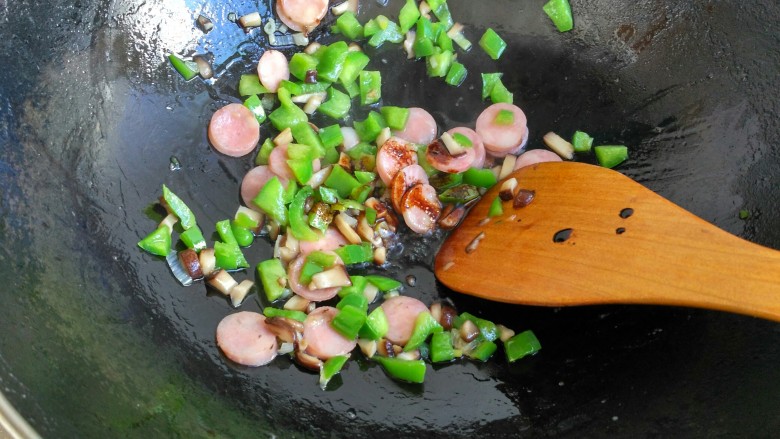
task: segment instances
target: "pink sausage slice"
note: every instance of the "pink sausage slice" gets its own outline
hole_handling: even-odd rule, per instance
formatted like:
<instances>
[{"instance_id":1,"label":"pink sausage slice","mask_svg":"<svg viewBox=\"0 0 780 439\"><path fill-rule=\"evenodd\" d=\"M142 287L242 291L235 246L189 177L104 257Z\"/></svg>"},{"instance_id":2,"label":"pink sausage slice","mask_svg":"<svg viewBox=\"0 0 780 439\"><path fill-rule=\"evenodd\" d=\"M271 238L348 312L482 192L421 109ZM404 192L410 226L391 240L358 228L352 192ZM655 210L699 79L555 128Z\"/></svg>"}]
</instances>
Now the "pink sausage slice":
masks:
<instances>
[{"instance_id":1,"label":"pink sausage slice","mask_svg":"<svg viewBox=\"0 0 780 439\"><path fill-rule=\"evenodd\" d=\"M305 255L302 255L291 261L287 269L289 286L292 290L292 291L308 300L317 302L327 300L335 297L339 290L339 287L316 289L309 289L307 285L303 285L300 281L301 270L305 262Z\"/></svg>"},{"instance_id":2,"label":"pink sausage slice","mask_svg":"<svg viewBox=\"0 0 780 439\"><path fill-rule=\"evenodd\" d=\"M307 33L317 27L327 12L328 4L328 0L277 0L276 4L277 8L277 14L282 22L290 28L296 31Z\"/></svg>"},{"instance_id":3,"label":"pink sausage slice","mask_svg":"<svg viewBox=\"0 0 780 439\"><path fill-rule=\"evenodd\" d=\"M332 328L330 323L339 311L333 307L326 306L317 308L308 315L304 322L303 340L306 344L305 352L318 358L324 360L335 356L344 355L348 355L356 346L356 340L350 340L344 337Z\"/></svg>"},{"instance_id":4,"label":"pink sausage slice","mask_svg":"<svg viewBox=\"0 0 780 439\"><path fill-rule=\"evenodd\" d=\"M427 233L433 230L441 213L441 205L436 191L434 187L428 184L418 184L407 190L402 200L401 210L406 224L411 230L419 234Z\"/></svg>"},{"instance_id":5,"label":"pink sausage slice","mask_svg":"<svg viewBox=\"0 0 780 439\"><path fill-rule=\"evenodd\" d=\"M383 182L389 186L396 174L405 167L413 164L417 164L417 154L410 144L399 138L395 137L391 137L379 148L376 158L376 170Z\"/></svg>"},{"instance_id":6,"label":"pink sausage slice","mask_svg":"<svg viewBox=\"0 0 780 439\"><path fill-rule=\"evenodd\" d=\"M255 367L267 364L274 359L278 351L278 346L276 337L266 324L264 315L253 312L244 311L225 316L218 325L216 331L216 341L223 353L231 360L242 365Z\"/></svg>"},{"instance_id":7,"label":"pink sausage slice","mask_svg":"<svg viewBox=\"0 0 780 439\"><path fill-rule=\"evenodd\" d=\"M415 163L402 169L396 174L391 183L390 188L391 200L394 208L397 213L402 213L402 199L408 189L418 184L427 184L429 180L428 176L423 168Z\"/></svg>"},{"instance_id":8,"label":"pink sausage slice","mask_svg":"<svg viewBox=\"0 0 780 439\"><path fill-rule=\"evenodd\" d=\"M483 142L480 136L472 129L465 127L457 127L446 131L451 135L457 133L464 135L471 141L475 153L474 160L470 167L478 168L482 168L485 163L486 154Z\"/></svg>"},{"instance_id":9,"label":"pink sausage slice","mask_svg":"<svg viewBox=\"0 0 780 439\"><path fill-rule=\"evenodd\" d=\"M254 210L259 210L259 208L252 203L252 201L267 182L276 175L272 172L268 166L263 165L261 166L257 166L250 170L243 178L241 186L241 196L243 201L246 206ZM279 177L281 184L286 187L288 182L284 177Z\"/></svg>"},{"instance_id":10,"label":"pink sausage slice","mask_svg":"<svg viewBox=\"0 0 780 439\"><path fill-rule=\"evenodd\" d=\"M443 172L452 173L458 173L463 172L472 167L476 157L476 152L473 146L467 149L462 153L456 156L451 155L449 151L441 140L436 140L427 146L426 158L431 165L436 169Z\"/></svg>"},{"instance_id":11,"label":"pink sausage slice","mask_svg":"<svg viewBox=\"0 0 780 439\"><path fill-rule=\"evenodd\" d=\"M211 143L218 152L233 157L243 156L251 152L259 142L260 134L259 130L260 126L253 113L244 105L237 103L231 103L217 110L212 117L208 129L208 136Z\"/></svg>"},{"instance_id":12,"label":"pink sausage slice","mask_svg":"<svg viewBox=\"0 0 780 439\"><path fill-rule=\"evenodd\" d=\"M287 162L288 158L287 153L287 145L279 145L273 148L268 158L268 167L273 173L287 180L294 180L295 178Z\"/></svg>"},{"instance_id":13,"label":"pink sausage slice","mask_svg":"<svg viewBox=\"0 0 780 439\"><path fill-rule=\"evenodd\" d=\"M383 302L381 306L384 312L388 322L388 331L384 337L394 344L402 346L407 343L414 329L416 319L419 314L428 310L424 303L415 298L404 296L395 296Z\"/></svg>"},{"instance_id":14,"label":"pink sausage slice","mask_svg":"<svg viewBox=\"0 0 780 439\"><path fill-rule=\"evenodd\" d=\"M422 108L412 107L409 110L409 116L406 125L403 130L393 132L393 135L409 142L426 145L432 142L437 136L437 125L435 120L432 115Z\"/></svg>"},{"instance_id":15,"label":"pink sausage slice","mask_svg":"<svg viewBox=\"0 0 780 439\"><path fill-rule=\"evenodd\" d=\"M483 111L478 118L476 124L476 131L482 139L484 146L488 153L498 157L502 157L521 144L527 128L527 123L526 116L520 108L512 104L498 103L490 106ZM495 123L496 117L502 109L512 112L514 117L511 124L504 125Z\"/></svg>"},{"instance_id":16,"label":"pink sausage slice","mask_svg":"<svg viewBox=\"0 0 780 439\"><path fill-rule=\"evenodd\" d=\"M561 157L557 154L551 151L542 149L533 149L535 150L530 150L520 155L515 162L514 170L520 169L520 168L544 162L562 161Z\"/></svg>"},{"instance_id":17,"label":"pink sausage slice","mask_svg":"<svg viewBox=\"0 0 780 439\"><path fill-rule=\"evenodd\" d=\"M276 93L282 80L289 80L290 76L288 61L283 53L276 50L266 50L258 61L257 71L260 81L264 87L273 93Z\"/></svg>"},{"instance_id":18,"label":"pink sausage slice","mask_svg":"<svg viewBox=\"0 0 780 439\"><path fill-rule=\"evenodd\" d=\"M332 251L344 245L348 244L347 240L344 237L335 227L331 226L326 231L324 237L316 241L299 241L299 246L301 254L306 255L314 251Z\"/></svg>"}]
</instances>

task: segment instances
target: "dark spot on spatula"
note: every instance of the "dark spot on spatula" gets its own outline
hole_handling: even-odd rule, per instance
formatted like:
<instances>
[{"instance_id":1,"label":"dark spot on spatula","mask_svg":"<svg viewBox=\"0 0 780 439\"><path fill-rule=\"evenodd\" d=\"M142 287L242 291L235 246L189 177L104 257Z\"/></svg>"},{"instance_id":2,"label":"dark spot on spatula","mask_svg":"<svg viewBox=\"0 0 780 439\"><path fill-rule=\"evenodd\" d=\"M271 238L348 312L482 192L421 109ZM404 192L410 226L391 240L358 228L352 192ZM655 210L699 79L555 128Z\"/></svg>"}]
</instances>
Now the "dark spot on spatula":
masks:
<instances>
[{"instance_id":1,"label":"dark spot on spatula","mask_svg":"<svg viewBox=\"0 0 780 439\"><path fill-rule=\"evenodd\" d=\"M625 233L626 229L622 227L620 227L616 229L616 233L617 235L621 235L621 234Z\"/></svg>"},{"instance_id":2,"label":"dark spot on spatula","mask_svg":"<svg viewBox=\"0 0 780 439\"><path fill-rule=\"evenodd\" d=\"M620 215L621 218L626 219L633 215L634 211L632 208L625 208L621 210L619 215Z\"/></svg>"},{"instance_id":3,"label":"dark spot on spatula","mask_svg":"<svg viewBox=\"0 0 780 439\"><path fill-rule=\"evenodd\" d=\"M562 243L568 240L571 236L573 229L569 228L565 229L563 229L555 233L553 237L553 242L558 243Z\"/></svg>"}]
</instances>

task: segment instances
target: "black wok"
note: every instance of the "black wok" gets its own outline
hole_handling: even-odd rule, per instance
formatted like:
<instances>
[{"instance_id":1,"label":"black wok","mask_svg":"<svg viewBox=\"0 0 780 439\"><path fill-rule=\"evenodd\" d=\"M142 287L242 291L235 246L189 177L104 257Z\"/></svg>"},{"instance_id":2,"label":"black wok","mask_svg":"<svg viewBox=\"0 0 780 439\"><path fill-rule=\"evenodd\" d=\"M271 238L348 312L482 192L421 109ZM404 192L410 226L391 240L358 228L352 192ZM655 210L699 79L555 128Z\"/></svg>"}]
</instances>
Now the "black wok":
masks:
<instances>
[{"instance_id":1,"label":"black wok","mask_svg":"<svg viewBox=\"0 0 780 439\"><path fill-rule=\"evenodd\" d=\"M261 31L246 35L226 19L229 11L244 13L258 7L254 2L228 2L87 0L17 1L1 2L0 145L0 269L5 286L0 296L0 390L35 431L47 437L272 436L405 436L458 437L486 433L499 437L769 437L780 431L780 324L712 311L641 306L619 306L554 309L498 305L465 297L437 286L430 272L432 254L425 245L409 243L390 271L398 276L417 275L418 283L407 292L428 301L438 297L518 329L532 328L545 346L540 354L507 367L500 358L483 365L465 362L431 370L424 386L398 385L372 363L354 360L329 392L320 391L314 378L283 358L262 369L229 366L216 348L213 335L217 322L231 310L226 301L201 287L180 288L163 263L139 251L134 243L155 225L144 213L165 182L190 203L205 227L232 214L238 202L238 185L252 158L228 159L210 150L204 128L212 112L235 95L237 75L252 68L260 53ZM632 157L620 170L729 232L780 249L780 125L778 121L780 46L775 28L780 18L780 4L774 1L573 1L576 29L559 35L541 12L542 1L451 1L454 14L470 25L468 36L475 42L485 27L494 26L511 44L498 65L528 118L535 147L545 131L588 130L604 143L627 143ZM403 61L399 49L379 54L404 74L386 75L384 95L391 103L429 107L443 126L472 123L482 105L477 100L478 72L495 70L478 48L464 59L472 75L458 92L436 81L424 81L424 67ZM163 59L165 53L195 48L212 50L222 78L215 83L183 82ZM194 18L201 10L214 19L218 29L205 36L193 28ZM269 245L258 242L247 254L256 262L270 254ZM171 155L180 159L181 170L169 170ZM364 0L369 14L379 10L372 0ZM752 213L746 221L737 216L742 208ZM394 17L398 5L383 10ZM252 299L243 308L259 308Z\"/></svg>"}]
</instances>

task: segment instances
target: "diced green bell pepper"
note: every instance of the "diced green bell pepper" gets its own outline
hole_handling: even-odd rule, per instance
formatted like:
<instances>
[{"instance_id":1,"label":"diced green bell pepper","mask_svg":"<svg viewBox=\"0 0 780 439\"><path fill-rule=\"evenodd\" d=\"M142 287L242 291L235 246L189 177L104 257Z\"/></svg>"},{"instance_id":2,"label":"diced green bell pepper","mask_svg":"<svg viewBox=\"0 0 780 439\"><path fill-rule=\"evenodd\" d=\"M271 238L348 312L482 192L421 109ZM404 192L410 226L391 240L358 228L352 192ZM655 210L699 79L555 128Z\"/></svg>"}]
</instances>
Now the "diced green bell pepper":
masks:
<instances>
[{"instance_id":1,"label":"diced green bell pepper","mask_svg":"<svg viewBox=\"0 0 780 439\"><path fill-rule=\"evenodd\" d=\"M570 4L569 4L568 0L549 0L543 7L544 12L548 15L560 33L570 31L573 27L573 18Z\"/></svg>"},{"instance_id":2,"label":"diced green bell pepper","mask_svg":"<svg viewBox=\"0 0 780 439\"><path fill-rule=\"evenodd\" d=\"M480 361L487 361L493 354L497 350L497 345L493 341L487 340L483 340L471 351L467 353L467 356L472 359Z\"/></svg>"},{"instance_id":3,"label":"diced green bell pepper","mask_svg":"<svg viewBox=\"0 0 780 439\"><path fill-rule=\"evenodd\" d=\"M298 191L289 208L289 215L290 231L295 238L305 241L316 241L323 237L321 234L311 229L308 224L308 216L304 211L306 201L313 193L311 186L305 186Z\"/></svg>"},{"instance_id":4,"label":"diced green bell pepper","mask_svg":"<svg viewBox=\"0 0 780 439\"><path fill-rule=\"evenodd\" d=\"M342 70L339 76L339 80L343 86L345 85L353 83L358 79L359 75L368 64L370 59L366 54L360 51L351 51L346 56Z\"/></svg>"},{"instance_id":5,"label":"diced green bell pepper","mask_svg":"<svg viewBox=\"0 0 780 439\"><path fill-rule=\"evenodd\" d=\"M138 246L144 250L154 255L165 257L171 250L171 234L170 229L166 226L162 225L138 242Z\"/></svg>"},{"instance_id":6,"label":"diced green bell pepper","mask_svg":"<svg viewBox=\"0 0 780 439\"><path fill-rule=\"evenodd\" d=\"M179 220L183 228L186 230L197 225L194 215L187 205L165 185L163 185L163 198L170 209Z\"/></svg>"},{"instance_id":7,"label":"diced green bell pepper","mask_svg":"<svg viewBox=\"0 0 780 439\"><path fill-rule=\"evenodd\" d=\"M503 73L481 73L482 81L482 100L486 99L490 96L493 89L496 83L500 82Z\"/></svg>"},{"instance_id":8,"label":"diced green bell pepper","mask_svg":"<svg viewBox=\"0 0 780 439\"><path fill-rule=\"evenodd\" d=\"M541 344L533 332L529 330L527 330L512 337L504 343L504 349L509 363L513 362L528 355L535 355L541 348Z\"/></svg>"},{"instance_id":9,"label":"diced green bell pepper","mask_svg":"<svg viewBox=\"0 0 780 439\"><path fill-rule=\"evenodd\" d=\"M360 183L342 167L338 165L334 165L327 179L325 180L324 185L329 188L335 189L340 197L345 198L349 197L354 189L360 186Z\"/></svg>"},{"instance_id":10,"label":"diced green bell pepper","mask_svg":"<svg viewBox=\"0 0 780 439\"><path fill-rule=\"evenodd\" d=\"M345 355L338 356L335 356L330 358L323 363L320 369L320 373L319 384L321 389L325 390L328 384L341 370L346 363L349 357Z\"/></svg>"},{"instance_id":11,"label":"diced green bell pepper","mask_svg":"<svg viewBox=\"0 0 780 439\"><path fill-rule=\"evenodd\" d=\"M329 204L333 204L338 202L338 191L323 185L318 188L320 200L325 203Z\"/></svg>"},{"instance_id":12,"label":"diced green bell pepper","mask_svg":"<svg viewBox=\"0 0 780 439\"><path fill-rule=\"evenodd\" d=\"M480 47L494 60L498 60L506 48L507 44L492 28L488 28L480 39L479 42Z\"/></svg>"},{"instance_id":13,"label":"diced green bell pepper","mask_svg":"<svg viewBox=\"0 0 780 439\"><path fill-rule=\"evenodd\" d=\"M404 37L398 25L394 22L383 15L380 15L375 18L380 30L372 35L367 43L374 48L380 47L385 42L400 43L403 41Z\"/></svg>"},{"instance_id":14,"label":"diced green bell pepper","mask_svg":"<svg viewBox=\"0 0 780 439\"><path fill-rule=\"evenodd\" d=\"M290 73L295 77L301 81L307 81L308 72L312 71L316 71L319 61L317 58L303 52L297 52L291 58L289 64Z\"/></svg>"},{"instance_id":15,"label":"diced green bell pepper","mask_svg":"<svg viewBox=\"0 0 780 439\"><path fill-rule=\"evenodd\" d=\"M492 202L487 215L489 217L494 217L499 216L503 214L503 210L502 201L498 195Z\"/></svg>"},{"instance_id":16,"label":"diced green bell pepper","mask_svg":"<svg viewBox=\"0 0 780 439\"><path fill-rule=\"evenodd\" d=\"M620 145L601 145L593 148L598 162L602 166L608 168L613 168L628 159L628 150L626 146Z\"/></svg>"},{"instance_id":17,"label":"diced green bell pepper","mask_svg":"<svg viewBox=\"0 0 780 439\"><path fill-rule=\"evenodd\" d=\"M439 172L429 178L429 184L430 184L439 191L441 192L456 186L462 184L463 178L463 173L453 174L443 172Z\"/></svg>"},{"instance_id":18,"label":"diced green bell pepper","mask_svg":"<svg viewBox=\"0 0 780 439\"><path fill-rule=\"evenodd\" d=\"M401 282L391 278L383 276L377 275L368 275L364 277L368 280L367 281L376 287L382 292L386 292L398 289L402 286Z\"/></svg>"},{"instance_id":19,"label":"diced green bell pepper","mask_svg":"<svg viewBox=\"0 0 780 439\"><path fill-rule=\"evenodd\" d=\"M367 318L367 315L365 311L350 305L345 305L340 309L339 313L335 316L331 322L331 327L347 339L355 339L358 335L359 331L364 324Z\"/></svg>"},{"instance_id":20,"label":"diced green bell pepper","mask_svg":"<svg viewBox=\"0 0 780 439\"><path fill-rule=\"evenodd\" d=\"M237 243L214 242L214 253L216 261L216 266L222 269L231 270L250 267Z\"/></svg>"},{"instance_id":21,"label":"diced green bell pepper","mask_svg":"<svg viewBox=\"0 0 780 439\"><path fill-rule=\"evenodd\" d=\"M430 56L434 54L435 52L434 48L435 46L432 40L428 38L416 38L413 44L413 50L415 58L421 58Z\"/></svg>"},{"instance_id":22,"label":"diced green bell pepper","mask_svg":"<svg viewBox=\"0 0 780 439\"><path fill-rule=\"evenodd\" d=\"M347 43L343 41L339 41L329 45L322 55L318 65L318 77L330 82L335 82L338 78L343 68L346 57L349 52Z\"/></svg>"},{"instance_id":23,"label":"diced green bell pepper","mask_svg":"<svg viewBox=\"0 0 780 439\"><path fill-rule=\"evenodd\" d=\"M426 58L426 63L427 73L429 77L445 77L454 59L454 53L449 50L445 50L438 53L434 53Z\"/></svg>"},{"instance_id":24,"label":"diced green bell pepper","mask_svg":"<svg viewBox=\"0 0 780 439\"><path fill-rule=\"evenodd\" d=\"M496 177L490 169L484 169L470 168L462 174L464 183L479 187L488 188L494 186L497 182Z\"/></svg>"},{"instance_id":25,"label":"diced green bell pepper","mask_svg":"<svg viewBox=\"0 0 780 439\"><path fill-rule=\"evenodd\" d=\"M303 265L301 269L299 280L302 285L307 285L311 282L312 278L315 274L323 272L324 270L323 266L314 261L306 260Z\"/></svg>"},{"instance_id":26,"label":"diced green bell pepper","mask_svg":"<svg viewBox=\"0 0 780 439\"><path fill-rule=\"evenodd\" d=\"M282 131L286 128L294 126L298 124L308 122L308 117L305 112L291 101L290 96L290 92L286 88L280 87L277 92L277 96L280 102L280 107L279 107L268 115L271 122L277 130Z\"/></svg>"},{"instance_id":27,"label":"diced green bell pepper","mask_svg":"<svg viewBox=\"0 0 780 439\"><path fill-rule=\"evenodd\" d=\"M351 107L351 100L349 96L333 87L328 89L327 95L328 96L326 101L319 106L318 111L334 119L340 120L346 116Z\"/></svg>"},{"instance_id":28,"label":"diced green bell pepper","mask_svg":"<svg viewBox=\"0 0 780 439\"><path fill-rule=\"evenodd\" d=\"M228 244L237 245L237 241L232 231L231 225L229 220L222 220L215 223L215 228L222 242Z\"/></svg>"},{"instance_id":29,"label":"diced green bell pepper","mask_svg":"<svg viewBox=\"0 0 780 439\"><path fill-rule=\"evenodd\" d=\"M443 328L432 316L429 311L424 311L417 316L412 334L409 339L403 350L407 352L417 349L421 344L425 342L430 335L435 332L441 332Z\"/></svg>"},{"instance_id":30,"label":"diced green bell pepper","mask_svg":"<svg viewBox=\"0 0 780 439\"><path fill-rule=\"evenodd\" d=\"M337 304L336 307L338 309L342 309L346 306L352 306L365 312L367 312L368 306L368 302L366 297L362 293L351 293L344 296L342 298Z\"/></svg>"},{"instance_id":31,"label":"diced green bell pepper","mask_svg":"<svg viewBox=\"0 0 780 439\"><path fill-rule=\"evenodd\" d=\"M381 98L381 73L378 71L367 71L363 70L359 74L360 101L361 105L369 105L378 102Z\"/></svg>"},{"instance_id":32,"label":"diced green bell pepper","mask_svg":"<svg viewBox=\"0 0 780 439\"><path fill-rule=\"evenodd\" d=\"M386 357L374 356L373 359L380 363L388 375L392 378L402 381L413 383L423 383L427 366L423 360L408 360Z\"/></svg>"},{"instance_id":33,"label":"diced green bell pepper","mask_svg":"<svg viewBox=\"0 0 780 439\"><path fill-rule=\"evenodd\" d=\"M446 0L429 0L429 5L434 14L437 18L444 26L446 31L453 25L453 21Z\"/></svg>"},{"instance_id":34,"label":"diced green bell pepper","mask_svg":"<svg viewBox=\"0 0 780 439\"><path fill-rule=\"evenodd\" d=\"M451 337L449 332L443 331L439 332L433 333L430 345L430 359L432 363L451 362L455 357L455 353L451 341Z\"/></svg>"},{"instance_id":35,"label":"diced green bell pepper","mask_svg":"<svg viewBox=\"0 0 780 439\"><path fill-rule=\"evenodd\" d=\"M364 121L354 121L353 126L362 142L373 142L379 134L383 128L388 127L380 113L373 111L372 110Z\"/></svg>"},{"instance_id":36,"label":"diced green bell pepper","mask_svg":"<svg viewBox=\"0 0 780 439\"><path fill-rule=\"evenodd\" d=\"M284 296L288 291L284 286L287 282L287 274L280 259L273 258L260 262L257 266L257 272L266 295L267 299L272 302Z\"/></svg>"},{"instance_id":37,"label":"diced green bell pepper","mask_svg":"<svg viewBox=\"0 0 780 439\"><path fill-rule=\"evenodd\" d=\"M421 14L420 13L417 4L415 0L406 0L405 4L401 9L399 13L399 25L401 34L405 34L413 27L414 27Z\"/></svg>"},{"instance_id":38,"label":"diced green bell pepper","mask_svg":"<svg viewBox=\"0 0 780 439\"><path fill-rule=\"evenodd\" d=\"M321 142L325 148L335 148L343 143L343 136L341 128L338 124L334 124L323 128L320 128L318 133Z\"/></svg>"},{"instance_id":39,"label":"diced green bell pepper","mask_svg":"<svg viewBox=\"0 0 780 439\"><path fill-rule=\"evenodd\" d=\"M370 243L365 242L360 244L351 244L343 246L333 251L341 258L345 265L350 265L374 261L373 260L373 251Z\"/></svg>"},{"instance_id":40,"label":"diced green bell pepper","mask_svg":"<svg viewBox=\"0 0 780 439\"><path fill-rule=\"evenodd\" d=\"M252 200L254 204L264 211L267 215L285 227L288 223L288 216L285 204L285 190L278 178L274 176L263 186L255 198Z\"/></svg>"},{"instance_id":41,"label":"diced green bell pepper","mask_svg":"<svg viewBox=\"0 0 780 439\"><path fill-rule=\"evenodd\" d=\"M245 227L238 225L234 219L230 224L232 233L237 243L241 247L246 247L252 244L254 240L254 235L252 231Z\"/></svg>"},{"instance_id":42,"label":"diced green bell pepper","mask_svg":"<svg viewBox=\"0 0 780 439\"><path fill-rule=\"evenodd\" d=\"M253 73L254 74L245 74L241 76L239 81L238 88L238 92L240 96L260 95L263 94L270 93L270 91L260 83L259 78L257 74Z\"/></svg>"},{"instance_id":43,"label":"diced green bell pepper","mask_svg":"<svg viewBox=\"0 0 780 439\"><path fill-rule=\"evenodd\" d=\"M361 184L369 184L375 180L377 174L373 172L361 171L355 171L354 174L357 181Z\"/></svg>"},{"instance_id":44,"label":"diced green bell pepper","mask_svg":"<svg viewBox=\"0 0 780 439\"><path fill-rule=\"evenodd\" d=\"M194 62L190 61L185 61L173 54L169 54L168 58L171 64L178 73L187 81L192 79L199 74L197 66Z\"/></svg>"},{"instance_id":45,"label":"diced green bell pepper","mask_svg":"<svg viewBox=\"0 0 780 439\"><path fill-rule=\"evenodd\" d=\"M388 127L392 130L400 131L405 128L410 112L408 108L392 106L384 106L379 110L384 119Z\"/></svg>"},{"instance_id":46,"label":"diced green bell pepper","mask_svg":"<svg viewBox=\"0 0 780 439\"><path fill-rule=\"evenodd\" d=\"M363 295L365 288L368 283L367 279L363 276L357 275L351 275L350 278L352 285L341 288L338 293L338 296L343 298L347 296L352 294L356 294Z\"/></svg>"},{"instance_id":47,"label":"diced green bell pepper","mask_svg":"<svg viewBox=\"0 0 780 439\"><path fill-rule=\"evenodd\" d=\"M260 98L256 95L250 95L244 102L244 106L248 108L255 116L258 122L262 124L266 119L266 113Z\"/></svg>"},{"instance_id":48,"label":"diced green bell pepper","mask_svg":"<svg viewBox=\"0 0 780 439\"><path fill-rule=\"evenodd\" d=\"M268 159L275 146L271 138L266 138L261 147L255 159L255 165L259 166L268 164Z\"/></svg>"},{"instance_id":49,"label":"diced green bell pepper","mask_svg":"<svg viewBox=\"0 0 780 439\"><path fill-rule=\"evenodd\" d=\"M594 138L584 132L576 130L572 138L572 144L574 148L575 152L586 152L590 151L594 140Z\"/></svg>"},{"instance_id":50,"label":"diced green bell pepper","mask_svg":"<svg viewBox=\"0 0 780 439\"><path fill-rule=\"evenodd\" d=\"M498 337L498 330L496 324L488 320L479 318L467 312L462 312L453 322L453 326L459 328L465 320L470 320L479 328L481 336L490 341L495 341Z\"/></svg>"},{"instance_id":51,"label":"diced green bell pepper","mask_svg":"<svg viewBox=\"0 0 780 439\"><path fill-rule=\"evenodd\" d=\"M490 98L493 103L504 103L513 104L513 93L510 92L503 83L500 78L494 85L490 93Z\"/></svg>"},{"instance_id":52,"label":"diced green bell pepper","mask_svg":"<svg viewBox=\"0 0 780 439\"><path fill-rule=\"evenodd\" d=\"M206 247L206 242L203 236L202 232L197 225L189 229L184 231L180 236L180 238L185 245L185 246L198 252Z\"/></svg>"},{"instance_id":53,"label":"diced green bell pepper","mask_svg":"<svg viewBox=\"0 0 780 439\"><path fill-rule=\"evenodd\" d=\"M445 78L445 82L448 84L456 87L462 84L465 79L467 75L467 71L464 65L458 62L453 62L450 67Z\"/></svg>"},{"instance_id":54,"label":"diced green bell pepper","mask_svg":"<svg viewBox=\"0 0 780 439\"><path fill-rule=\"evenodd\" d=\"M378 340L385 336L389 328L389 324L383 309L380 305L370 313L368 315L365 323L359 332L359 337L371 340Z\"/></svg>"},{"instance_id":55,"label":"diced green bell pepper","mask_svg":"<svg viewBox=\"0 0 780 439\"><path fill-rule=\"evenodd\" d=\"M354 40L363 35L363 27L357 19L354 13L350 11L345 11L336 21L336 26L341 33L350 39Z\"/></svg>"},{"instance_id":56,"label":"diced green bell pepper","mask_svg":"<svg viewBox=\"0 0 780 439\"><path fill-rule=\"evenodd\" d=\"M265 317L271 318L276 317L288 318L296 321L304 322L307 316L306 313L300 311L292 310L281 309L273 307L268 306L263 309L263 313Z\"/></svg>"}]
</instances>

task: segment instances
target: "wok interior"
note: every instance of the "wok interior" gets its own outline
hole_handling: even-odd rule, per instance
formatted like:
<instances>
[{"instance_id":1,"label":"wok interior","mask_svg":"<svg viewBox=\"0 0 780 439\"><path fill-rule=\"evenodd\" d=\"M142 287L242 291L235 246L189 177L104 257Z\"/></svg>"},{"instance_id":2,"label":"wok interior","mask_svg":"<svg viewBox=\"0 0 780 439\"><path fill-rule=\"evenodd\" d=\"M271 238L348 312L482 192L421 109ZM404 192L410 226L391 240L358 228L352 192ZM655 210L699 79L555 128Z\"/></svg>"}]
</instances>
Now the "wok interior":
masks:
<instances>
[{"instance_id":1,"label":"wok interior","mask_svg":"<svg viewBox=\"0 0 780 439\"><path fill-rule=\"evenodd\" d=\"M48 436L242 436L261 432L346 435L369 431L378 437L417 434L448 437L487 432L501 436L683 435L768 435L780 426L775 410L780 402L780 333L777 324L740 316L687 309L625 306L554 309L496 305L443 290L432 278L430 241L408 240L389 272L400 278L415 274L418 286L406 290L426 302L447 297L459 307L519 329L533 329L543 344L542 354L507 367L500 357L485 364L465 363L433 368L422 387L392 383L374 363L353 360L333 391L320 392L313 377L282 358L265 368L249 369L226 363L214 343L215 324L232 309L222 298L206 294L203 287L179 288L163 263L140 252L134 245L154 224L144 213L165 182L189 203L203 226L232 215L238 201L238 185L251 160L220 157L206 143L205 126L212 112L234 96L238 75L250 70L259 54L260 31L245 35L225 18L230 11L245 12L258 8L251 2L223 3L90 1L74 2L9 2L0 7L5 22L0 57L6 67L0 86L0 139L2 272L7 285L0 299L0 389L39 433ZM542 1L451 2L453 14L472 26L467 33L473 42L491 25L509 40L509 48L495 69L477 49L462 58L471 75L460 91L424 78L424 67L404 61L399 50L384 50L378 56L403 67L403 75L385 76L383 95L389 103L429 108L442 126L471 123L480 110L478 72L500 70L530 119L531 145L538 146L543 132L587 130L603 143L628 143L632 159L620 170L718 226L762 244L780 249L776 104L777 42L769 30L780 15L777 4L767 1L746 4L639 1L631 6L607 0L575 5L575 32L557 35L541 12ZM212 85L181 81L163 60L163 54L189 47L212 51L224 77ZM218 29L204 37L194 27L194 15L209 14ZM246 254L254 263L270 255L270 245L257 242ZM396 15L397 5L382 9L367 1L365 14ZM737 212L744 207L753 213L749 221L739 220ZM181 171L168 170L172 155L182 163ZM253 299L243 309L259 309Z\"/></svg>"}]
</instances>

